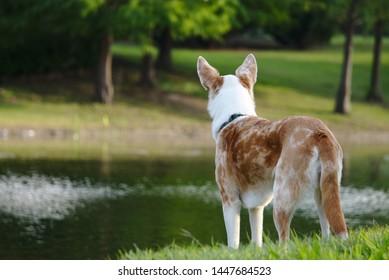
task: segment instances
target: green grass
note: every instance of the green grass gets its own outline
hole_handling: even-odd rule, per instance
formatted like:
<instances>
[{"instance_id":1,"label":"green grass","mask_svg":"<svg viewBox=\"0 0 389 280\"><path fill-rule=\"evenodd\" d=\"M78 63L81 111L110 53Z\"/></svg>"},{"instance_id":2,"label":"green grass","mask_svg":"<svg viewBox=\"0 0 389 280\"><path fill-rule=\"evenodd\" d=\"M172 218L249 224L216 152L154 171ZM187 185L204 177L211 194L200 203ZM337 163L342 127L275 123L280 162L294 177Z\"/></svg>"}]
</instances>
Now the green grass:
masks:
<instances>
[{"instance_id":1,"label":"green grass","mask_svg":"<svg viewBox=\"0 0 389 280\"><path fill-rule=\"evenodd\" d=\"M124 58L130 62L128 67L114 67L114 84L116 92L114 106L105 106L91 102L94 93L93 78L89 75L42 77L26 79L14 79L0 85L0 127L57 127L75 130L82 128L100 129L107 126L111 128L150 129L170 130L174 128L195 126L209 131L209 120L206 109L207 94L200 85L196 71L196 62L199 55L203 56L223 74L233 73L250 51L246 50L197 50L177 49L173 51L174 70L171 74L158 72L157 90L150 91L142 89L137 85L141 52L140 47L116 43L112 47L114 56ZM363 102L369 84L372 44L372 38L357 37L355 46L353 80L352 111L349 117L333 114L335 94L339 80L342 56L342 37L335 37L330 46L302 52L292 50L270 51L253 51L258 61L259 75L255 90L257 109L258 114L269 119L275 119L293 115L307 115L320 118L336 131L345 130L351 133L356 130L369 131L389 131L389 109L384 107L368 104ZM389 41L385 38L382 56L382 88L388 101L389 80ZM181 106L179 102L174 105L163 103L165 93L175 93L179 96L189 98L189 102L199 102L195 110L191 110L190 106Z\"/></svg>"},{"instance_id":2,"label":"green grass","mask_svg":"<svg viewBox=\"0 0 389 280\"><path fill-rule=\"evenodd\" d=\"M117 99L115 104L111 106L107 106L92 102L62 101L58 101L56 97L42 95L40 88L45 89L45 84L36 84L33 91L23 90L23 85L19 85L17 88L11 87L0 88L0 97L3 96L3 102L0 103L0 127L11 128L20 127L43 128L62 128L72 130L78 130L81 128L112 128L119 129L123 128L138 129L169 129L173 126L198 125L203 121L189 115L183 115L169 108L150 102L135 100L124 100ZM62 95L66 97L67 86L59 85L54 91L56 95Z\"/></svg>"},{"instance_id":3,"label":"green grass","mask_svg":"<svg viewBox=\"0 0 389 280\"><path fill-rule=\"evenodd\" d=\"M255 90L260 90L268 86L280 88L293 89L299 93L330 98L334 97L339 82L342 59L341 37L335 37L332 44L327 47L305 51L284 50L278 51L253 51L258 63L258 83ZM250 51L246 50L233 51L229 50L194 50L178 49L173 52L174 67L177 73L183 73L198 86L190 86L192 94L198 95L202 90L197 81L196 62L199 55L203 56L223 74L234 73L236 68L241 64ZM353 100L358 101L363 100L369 85L370 73L370 68L372 60L372 38L356 37L355 48L353 59ZM124 57L139 64L140 48L123 44L114 44L113 49L114 54ZM389 79L385 79L389 74L389 40L384 40L382 58L382 87L385 93L389 91Z\"/></svg>"},{"instance_id":4,"label":"green grass","mask_svg":"<svg viewBox=\"0 0 389 280\"><path fill-rule=\"evenodd\" d=\"M274 119L292 115L307 115L320 118L336 129L346 128L365 130L389 130L389 110L383 107L364 103L364 100L368 90L370 77L370 68L372 57L372 38L356 37L355 42L352 92L352 112L348 117L333 114L335 96L339 81L342 59L342 37L336 37L330 46L307 51L284 50L280 51L254 51L258 64L258 81L255 87L255 92L258 114L270 119ZM198 82L196 70L196 62L199 55L203 56L223 74L233 73L250 51L214 50L196 50L176 49L173 53L174 66L175 70L173 74L163 74L159 76L159 87L168 92L179 92L184 94L206 99L207 95ZM383 93L388 100L389 84L389 66L389 40L385 39L382 56L381 77ZM135 64L139 63L140 49L135 46L120 44L115 44L113 48L114 54L128 59Z\"/></svg>"},{"instance_id":5,"label":"green grass","mask_svg":"<svg viewBox=\"0 0 389 280\"><path fill-rule=\"evenodd\" d=\"M193 241L192 245L184 246L173 244L157 250L146 249L142 250L138 249L126 252L122 251L118 253L117 258L124 260L128 259L132 260L136 259L145 260L224 260L232 259L243 260L254 260L258 259L269 260L346 260L389 260L389 226L378 226L370 228L366 228L350 229L350 238L346 241L342 241L334 237L324 240L317 236L300 238L294 235L290 241L283 245L273 241L265 237L263 247L259 248L253 245L243 245L237 250L230 249L221 244L205 245L198 244L196 240Z\"/></svg>"}]
</instances>

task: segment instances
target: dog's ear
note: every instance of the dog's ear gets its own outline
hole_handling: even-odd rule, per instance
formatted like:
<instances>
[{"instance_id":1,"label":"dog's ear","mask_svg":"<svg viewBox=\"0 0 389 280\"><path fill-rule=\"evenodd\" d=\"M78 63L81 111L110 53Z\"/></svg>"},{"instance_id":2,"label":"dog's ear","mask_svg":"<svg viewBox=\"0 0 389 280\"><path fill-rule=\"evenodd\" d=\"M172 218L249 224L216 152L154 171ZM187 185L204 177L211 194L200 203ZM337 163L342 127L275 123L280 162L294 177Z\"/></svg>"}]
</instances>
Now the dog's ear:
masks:
<instances>
[{"instance_id":1,"label":"dog's ear","mask_svg":"<svg viewBox=\"0 0 389 280\"><path fill-rule=\"evenodd\" d=\"M240 79L241 83L245 86L246 86L250 91L256 82L257 78L257 65L256 60L253 54L249 54L246 58L241 66L237 69L235 73L238 78Z\"/></svg>"},{"instance_id":2,"label":"dog's ear","mask_svg":"<svg viewBox=\"0 0 389 280\"><path fill-rule=\"evenodd\" d=\"M220 88L223 82L223 79L215 68L208 64L208 63L203 57L199 56L197 64L197 70L200 81L203 87L209 92L211 92L216 93Z\"/></svg>"}]
</instances>

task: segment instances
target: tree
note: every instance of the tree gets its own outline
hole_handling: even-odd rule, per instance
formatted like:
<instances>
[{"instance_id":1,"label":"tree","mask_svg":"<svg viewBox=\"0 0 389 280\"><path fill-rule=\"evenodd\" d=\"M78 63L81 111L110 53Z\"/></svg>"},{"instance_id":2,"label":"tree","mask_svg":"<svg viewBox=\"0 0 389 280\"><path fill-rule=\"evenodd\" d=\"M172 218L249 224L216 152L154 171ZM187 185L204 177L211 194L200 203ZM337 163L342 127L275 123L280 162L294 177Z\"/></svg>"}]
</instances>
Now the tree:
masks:
<instances>
[{"instance_id":1,"label":"tree","mask_svg":"<svg viewBox=\"0 0 389 280\"><path fill-rule=\"evenodd\" d=\"M96 100L104 104L111 104L113 100L114 94L114 90L112 80L112 57L111 48L113 37L111 33L107 32L101 35L99 46L99 55L97 64L96 68Z\"/></svg>"},{"instance_id":2,"label":"tree","mask_svg":"<svg viewBox=\"0 0 389 280\"><path fill-rule=\"evenodd\" d=\"M382 41L384 22L381 18L376 18L374 25L374 40L373 55L373 59L371 71L370 85L367 97L366 96L367 101L372 102L383 103L383 98L380 79L380 63L381 57Z\"/></svg>"},{"instance_id":3,"label":"tree","mask_svg":"<svg viewBox=\"0 0 389 280\"><path fill-rule=\"evenodd\" d=\"M342 114L348 114L351 109L351 92L352 70L352 62L353 42L352 42L354 30L357 20L356 14L356 10L359 0L351 0L347 9L347 14L345 30L345 40L343 54L343 61L340 82L337 93L336 97L335 112Z\"/></svg>"},{"instance_id":4,"label":"tree","mask_svg":"<svg viewBox=\"0 0 389 280\"><path fill-rule=\"evenodd\" d=\"M156 64L160 70L166 70L168 71L172 69L172 55L173 41L180 40L193 36L199 36L203 38L209 38L220 39L222 34L226 32L231 28L236 6L238 4L237 0L191 1L193 0L170 0L164 1L142 0L131 0L119 10L122 18L126 18L126 22L131 30L127 36L140 43L142 50L140 81L141 86L149 88L155 86L155 65L153 61L154 53L154 46L158 48Z\"/></svg>"},{"instance_id":5,"label":"tree","mask_svg":"<svg viewBox=\"0 0 389 280\"><path fill-rule=\"evenodd\" d=\"M171 29L170 27L165 27L161 30L156 32L155 37L156 47L157 45L158 51L158 56L156 62L156 66L158 69L165 70L169 71L172 70L172 54L171 54L173 46L173 41Z\"/></svg>"},{"instance_id":6,"label":"tree","mask_svg":"<svg viewBox=\"0 0 389 280\"><path fill-rule=\"evenodd\" d=\"M191 0L176 1L163 1L161 9L165 11L162 15L156 28L154 36L158 50L158 55L156 64L159 69L166 70L171 70L172 66L171 52L174 41L180 41L192 37L196 37L206 39L221 40L223 34L227 33L232 27L234 23L237 9L240 3L236 0L193 1Z\"/></svg>"},{"instance_id":7,"label":"tree","mask_svg":"<svg viewBox=\"0 0 389 280\"><path fill-rule=\"evenodd\" d=\"M288 46L300 49L306 49L319 44L327 43L334 33L337 27L337 10L332 8L337 0L279 0L275 1L261 0L242 0L242 7L239 14L242 29L246 29L255 26L263 29L270 34L281 43Z\"/></svg>"},{"instance_id":8,"label":"tree","mask_svg":"<svg viewBox=\"0 0 389 280\"><path fill-rule=\"evenodd\" d=\"M381 103L384 101L383 96L381 85L380 76L380 72L381 56L383 33L385 24L389 19L389 2L384 0L377 0L367 4L369 4L367 8L368 9L368 13L366 17L368 23L373 22L374 43L373 52L373 57L370 80L370 84L366 100L370 102Z\"/></svg>"},{"instance_id":9,"label":"tree","mask_svg":"<svg viewBox=\"0 0 389 280\"><path fill-rule=\"evenodd\" d=\"M88 14L88 18L91 28L90 32L98 39L99 53L96 68L96 101L106 104L111 104L114 96L114 89L112 79L112 58L111 47L114 35L125 31L129 32L130 28L125 24L128 19L124 17L125 13L122 13L122 9L126 8L129 0L95 0L94 2L98 3L97 8L96 8ZM89 0L81 0L85 2Z\"/></svg>"},{"instance_id":10,"label":"tree","mask_svg":"<svg viewBox=\"0 0 389 280\"><path fill-rule=\"evenodd\" d=\"M156 83L156 78L153 59L154 53L152 34L156 25L156 21L153 14L158 14L156 10L161 3L161 1L153 2L157 5L152 5L153 1L132 0L120 9L121 18L127 18L126 23L131 31L127 35L122 32L122 36L131 38L141 45L142 52L139 83L142 87L149 88L153 88Z\"/></svg>"},{"instance_id":11,"label":"tree","mask_svg":"<svg viewBox=\"0 0 389 280\"><path fill-rule=\"evenodd\" d=\"M0 62L0 72L12 73L43 72L73 68L95 66L95 78L96 94L95 100L108 104L112 102L114 94L112 82L112 61L111 46L114 34L125 29L129 30L125 24L121 25L126 19L121 18L122 14L117 11L130 0L36 0L32 6L30 0L1 0L0 5Z\"/></svg>"},{"instance_id":12,"label":"tree","mask_svg":"<svg viewBox=\"0 0 389 280\"><path fill-rule=\"evenodd\" d=\"M237 0L219 0L207 1L179 0L156 1L148 0L134 0L129 3L130 8L126 11L132 15L130 20L133 30L138 30L138 34L142 37L141 42L147 45L155 45L158 50L156 64L159 69L168 71L172 69L172 53L173 43L191 37L199 37L207 39L221 39L221 36L230 30L235 17L236 9L239 4ZM148 51L150 48L144 48Z\"/></svg>"},{"instance_id":13,"label":"tree","mask_svg":"<svg viewBox=\"0 0 389 280\"><path fill-rule=\"evenodd\" d=\"M95 60L96 51L94 39L88 32L88 24L85 20L84 15L95 8L97 1L81 0L70 0L66 1L58 0L43 0L35 1L33 6L29 0L1 0L0 5L0 74L21 74L35 72L43 72L63 70L90 66Z\"/></svg>"}]
</instances>

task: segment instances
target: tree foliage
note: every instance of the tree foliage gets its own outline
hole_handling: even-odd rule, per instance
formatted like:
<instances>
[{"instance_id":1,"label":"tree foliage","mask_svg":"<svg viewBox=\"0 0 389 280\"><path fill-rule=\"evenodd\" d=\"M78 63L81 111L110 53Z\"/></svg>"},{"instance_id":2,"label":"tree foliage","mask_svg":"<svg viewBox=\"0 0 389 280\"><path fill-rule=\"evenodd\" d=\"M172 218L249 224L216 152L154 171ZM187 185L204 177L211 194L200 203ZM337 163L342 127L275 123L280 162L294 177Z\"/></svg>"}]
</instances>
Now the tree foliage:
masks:
<instances>
[{"instance_id":1,"label":"tree foliage","mask_svg":"<svg viewBox=\"0 0 389 280\"><path fill-rule=\"evenodd\" d=\"M132 30L130 36L142 44L145 53L150 53L155 45L158 49L158 55L168 69L171 67L171 61L170 52L174 42L183 40L192 37L200 37L206 39L221 40L222 36L232 28L235 18L236 10L239 4L237 0L223 0L203 1L181 0L158 1L148 0L132 0L122 10L122 15L128 19L128 24Z\"/></svg>"},{"instance_id":2,"label":"tree foliage","mask_svg":"<svg viewBox=\"0 0 389 280\"><path fill-rule=\"evenodd\" d=\"M274 36L280 42L285 45L301 49L305 49L320 44L327 43L337 29L339 16L340 12L339 5L343 5L337 0L281 0L277 1L257 0L242 0L243 6L240 10L240 16L243 29L252 26L258 26Z\"/></svg>"},{"instance_id":3,"label":"tree foliage","mask_svg":"<svg viewBox=\"0 0 389 280\"><path fill-rule=\"evenodd\" d=\"M91 64L95 58L92 56L96 52L93 35L89 33L89 25L86 19L86 14L96 6L96 1L86 0L70 0L66 1L56 0L46 0L34 1L34 4L27 0L2 0L0 3L0 62L0 74L15 74L29 72L44 72L48 71L72 68L83 67Z\"/></svg>"},{"instance_id":4,"label":"tree foliage","mask_svg":"<svg viewBox=\"0 0 389 280\"><path fill-rule=\"evenodd\" d=\"M171 35L174 40L182 40L192 36L199 36L208 39L221 39L221 36L231 29L235 14L238 4L238 0L224 0L204 1L182 0L159 1L149 0L133 0L121 8L121 15L128 19L128 23L137 38L144 37L151 39L163 30L167 28L171 30Z\"/></svg>"},{"instance_id":5,"label":"tree foliage","mask_svg":"<svg viewBox=\"0 0 389 280\"><path fill-rule=\"evenodd\" d=\"M328 42L331 37L338 29L346 30L347 7L352 0L198 0L34 0L0 0L0 75L36 72L45 72L64 69L96 66L100 75L101 88L111 88L109 79L111 68L109 45L113 38L132 39L143 46L144 75L146 79L154 76L154 58L157 54L157 65L165 69L171 69L172 65L171 50L175 42L194 37L206 40L221 40L228 31L240 32L251 27L260 27L288 46L303 49ZM389 0L359 0L355 13L358 18L358 24L363 23L370 32L374 32L377 44L374 49L374 55L371 92L376 100L382 100L379 78L380 53L379 40L389 20Z\"/></svg>"}]
</instances>

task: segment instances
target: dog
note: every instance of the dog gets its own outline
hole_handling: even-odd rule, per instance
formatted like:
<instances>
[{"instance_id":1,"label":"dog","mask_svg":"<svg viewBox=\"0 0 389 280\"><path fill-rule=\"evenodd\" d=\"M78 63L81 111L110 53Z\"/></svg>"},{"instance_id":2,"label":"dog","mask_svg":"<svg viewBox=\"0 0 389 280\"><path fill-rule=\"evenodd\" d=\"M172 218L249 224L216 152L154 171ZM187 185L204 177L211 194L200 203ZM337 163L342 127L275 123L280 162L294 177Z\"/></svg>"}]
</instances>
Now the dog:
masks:
<instances>
[{"instance_id":1,"label":"dog","mask_svg":"<svg viewBox=\"0 0 389 280\"><path fill-rule=\"evenodd\" d=\"M215 175L222 202L224 219L229 247L238 248L240 240L240 211L242 206L248 209L251 232L251 241L259 246L262 246L263 216L264 207L273 200L273 217L280 243L290 240L290 224L294 212L307 189L313 189L323 237L329 237L331 228L334 234L346 240L348 233L340 202L339 190L342 168L342 150L334 136L322 121L309 117L289 117L272 122L256 115L253 88L257 78L257 66L255 56L250 53L241 66L237 68L235 75L227 75L223 76L202 57L197 58L197 71L201 84L208 92L208 111L212 120L212 135L216 142Z\"/></svg>"}]
</instances>

